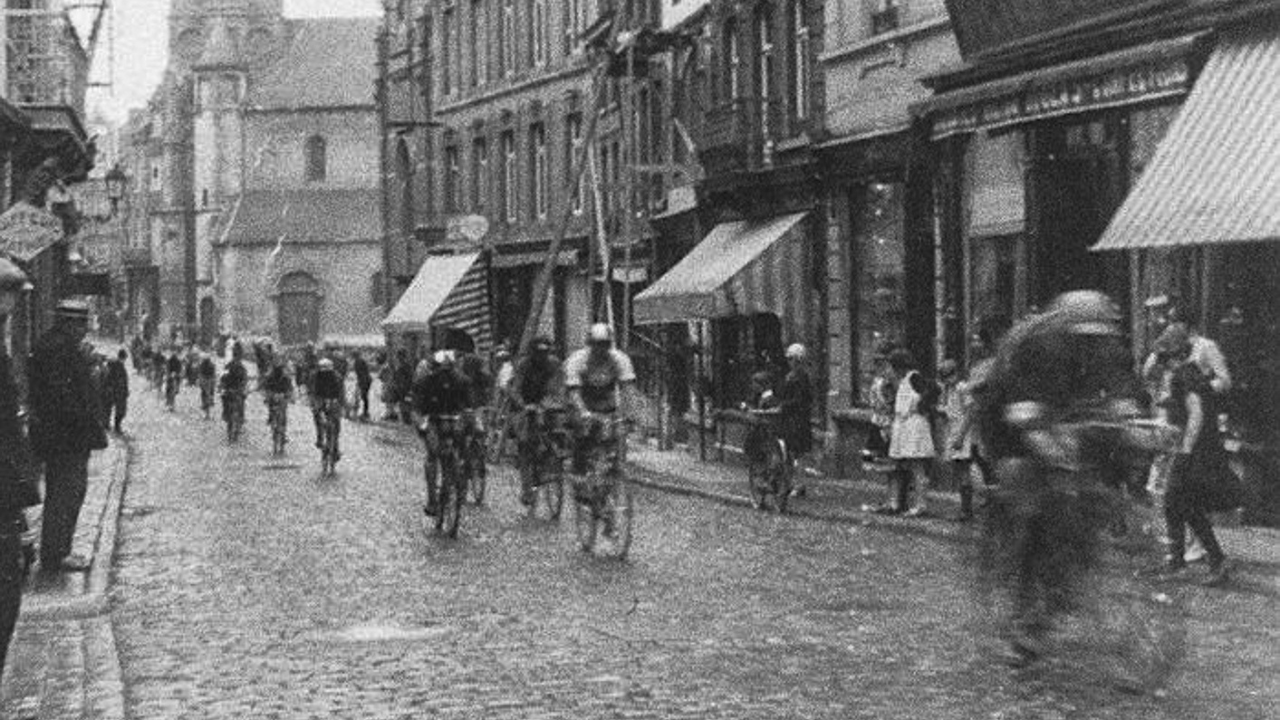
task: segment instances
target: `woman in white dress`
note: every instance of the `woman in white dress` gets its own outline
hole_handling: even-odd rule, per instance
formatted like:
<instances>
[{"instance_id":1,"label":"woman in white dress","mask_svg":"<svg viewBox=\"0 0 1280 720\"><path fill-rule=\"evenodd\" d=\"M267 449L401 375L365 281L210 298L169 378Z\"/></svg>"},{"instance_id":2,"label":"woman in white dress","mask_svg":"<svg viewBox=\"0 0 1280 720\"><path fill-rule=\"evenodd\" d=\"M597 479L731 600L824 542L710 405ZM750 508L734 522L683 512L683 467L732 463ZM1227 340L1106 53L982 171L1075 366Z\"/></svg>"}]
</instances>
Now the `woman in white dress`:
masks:
<instances>
[{"instance_id":1,"label":"woman in white dress","mask_svg":"<svg viewBox=\"0 0 1280 720\"><path fill-rule=\"evenodd\" d=\"M936 455L931 424L927 414L931 405L936 402L936 385L918 372L914 358L909 351L900 348L891 354L889 362L898 379L893 424L890 438L889 457L897 462L904 470L903 481L911 482L914 489L914 498L905 514L908 518L926 515L929 484L929 467Z\"/></svg>"}]
</instances>

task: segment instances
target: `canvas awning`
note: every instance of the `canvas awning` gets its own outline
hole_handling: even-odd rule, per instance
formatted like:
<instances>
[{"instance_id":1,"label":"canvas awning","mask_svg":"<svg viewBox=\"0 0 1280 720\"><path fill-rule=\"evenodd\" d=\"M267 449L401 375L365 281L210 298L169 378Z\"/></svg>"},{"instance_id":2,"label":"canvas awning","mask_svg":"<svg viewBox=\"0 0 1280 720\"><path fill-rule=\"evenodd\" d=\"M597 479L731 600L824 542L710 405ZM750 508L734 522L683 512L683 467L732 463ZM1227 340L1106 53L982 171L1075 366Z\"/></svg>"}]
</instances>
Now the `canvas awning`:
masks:
<instances>
[{"instance_id":1,"label":"canvas awning","mask_svg":"<svg viewBox=\"0 0 1280 720\"><path fill-rule=\"evenodd\" d=\"M801 223L806 213L795 213L758 221L736 221L717 225L693 250L653 284L634 298L633 310L635 321L640 324L700 320L759 313L772 313L791 322L806 325L806 288L811 285Z\"/></svg>"},{"instance_id":2,"label":"canvas awning","mask_svg":"<svg viewBox=\"0 0 1280 720\"><path fill-rule=\"evenodd\" d=\"M458 253L460 254L429 256L422 265L414 279L393 309L381 323L382 329L395 332L428 332L434 328L455 328L466 331L479 348L487 348L491 341L491 334L488 310L487 277L480 253Z\"/></svg>"},{"instance_id":3,"label":"canvas awning","mask_svg":"<svg viewBox=\"0 0 1280 720\"><path fill-rule=\"evenodd\" d=\"M1280 240L1280 111L1280 34L1273 29L1249 30L1225 35L1211 55L1193 89L1147 167L1100 239L1094 250L1115 250Z\"/></svg>"}]
</instances>

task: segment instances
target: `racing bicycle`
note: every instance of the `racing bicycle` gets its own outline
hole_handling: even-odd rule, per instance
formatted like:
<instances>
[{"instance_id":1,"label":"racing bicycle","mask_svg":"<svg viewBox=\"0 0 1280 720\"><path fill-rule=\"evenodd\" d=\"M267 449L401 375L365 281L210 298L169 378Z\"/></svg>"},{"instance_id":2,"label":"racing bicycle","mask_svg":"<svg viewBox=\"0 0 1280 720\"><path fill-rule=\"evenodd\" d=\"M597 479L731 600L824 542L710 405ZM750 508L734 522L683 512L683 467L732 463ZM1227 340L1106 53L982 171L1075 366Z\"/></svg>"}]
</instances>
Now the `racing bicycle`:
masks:
<instances>
[{"instance_id":1,"label":"racing bicycle","mask_svg":"<svg viewBox=\"0 0 1280 720\"><path fill-rule=\"evenodd\" d=\"M631 545L634 502L631 486L623 476L626 441L626 421L614 414L587 413L581 420L579 442L585 446L585 473L574 477L573 497L575 504L575 522L577 539L581 550L590 554L598 549L600 537L609 541L607 553L619 559L625 558Z\"/></svg>"},{"instance_id":2,"label":"racing bicycle","mask_svg":"<svg viewBox=\"0 0 1280 720\"><path fill-rule=\"evenodd\" d=\"M424 462L424 472L428 493L428 515L434 510L436 532L456 539L460 520L461 511L467 493L468 475L463 455L467 432L463 415L430 415L420 429L428 445L426 458Z\"/></svg>"},{"instance_id":3,"label":"racing bicycle","mask_svg":"<svg viewBox=\"0 0 1280 720\"><path fill-rule=\"evenodd\" d=\"M777 431L778 424L781 414L778 408L760 409L747 409L750 419L750 427L745 444L748 474L748 487L753 504L757 509L764 510L770 506L779 514L785 513L792 486L791 463L786 444Z\"/></svg>"},{"instance_id":4,"label":"racing bicycle","mask_svg":"<svg viewBox=\"0 0 1280 720\"><path fill-rule=\"evenodd\" d=\"M289 395L285 393L269 393L267 398L268 424L271 430L272 442L272 454L278 456L283 454L288 440L287 431Z\"/></svg>"},{"instance_id":5,"label":"racing bicycle","mask_svg":"<svg viewBox=\"0 0 1280 720\"><path fill-rule=\"evenodd\" d=\"M325 399L319 401L315 409L320 435L321 468L322 476L327 477L334 475L336 471L336 464L340 457L339 442L342 405L341 401L336 399Z\"/></svg>"},{"instance_id":6,"label":"racing bicycle","mask_svg":"<svg viewBox=\"0 0 1280 720\"><path fill-rule=\"evenodd\" d=\"M519 460L521 502L527 506L530 515L537 515L539 499L550 520L558 520L562 514L564 494L565 463L569 456L572 440L557 412L534 406L527 406L524 411L523 433L519 443Z\"/></svg>"},{"instance_id":7,"label":"racing bicycle","mask_svg":"<svg viewBox=\"0 0 1280 720\"><path fill-rule=\"evenodd\" d=\"M228 441L232 443L238 442L243 429L245 413L245 397L242 391L223 391L222 397L223 403L223 417L226 424Z\"/></svg>"}]
</instances>

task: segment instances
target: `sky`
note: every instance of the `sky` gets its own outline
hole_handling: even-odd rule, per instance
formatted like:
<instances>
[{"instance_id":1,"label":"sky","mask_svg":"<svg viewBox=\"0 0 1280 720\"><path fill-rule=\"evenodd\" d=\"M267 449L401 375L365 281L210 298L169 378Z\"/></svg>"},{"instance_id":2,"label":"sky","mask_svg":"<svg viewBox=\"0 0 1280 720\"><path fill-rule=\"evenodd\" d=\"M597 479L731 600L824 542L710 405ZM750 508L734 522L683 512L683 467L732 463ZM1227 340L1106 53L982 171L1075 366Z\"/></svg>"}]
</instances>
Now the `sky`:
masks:
<instances>
[{"instance_id":1,"label":"sky","mask_svg":"<svg viewBox=\"0 0 1280 720\"><path fill-rule=\"evenodd\" d=\"M128 109L143 106L162 76L167 56L167 18L170 0L115 0L111 3L114 16L114 84L112 88L91 89L88 99L90 114L96 108L113 120L122 121L126 118ZM285 14L294 17L377 15L380 11L380 0L284 0ZM106 81L109 76L109 48L104 34L96 57L92 77L96 81Z\"/></svg>"}]
</instances>

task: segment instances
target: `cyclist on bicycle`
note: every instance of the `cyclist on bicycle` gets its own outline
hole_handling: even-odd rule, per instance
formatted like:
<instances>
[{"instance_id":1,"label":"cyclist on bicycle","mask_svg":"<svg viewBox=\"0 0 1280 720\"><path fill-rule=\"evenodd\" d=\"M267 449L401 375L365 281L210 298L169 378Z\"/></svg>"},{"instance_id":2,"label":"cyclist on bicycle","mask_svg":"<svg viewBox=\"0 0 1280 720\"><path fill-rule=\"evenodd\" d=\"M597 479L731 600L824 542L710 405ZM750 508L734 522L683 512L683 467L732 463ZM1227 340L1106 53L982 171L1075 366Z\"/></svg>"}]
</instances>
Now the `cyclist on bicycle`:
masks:
<instances>
[{"instance_id":1,"label":"cyclist on bicycle","mask_svg":"<svg viewBox=\"0 0 1280 720\"><path fill-rule=\"evenodd\" d=\"M492 378L483 359L472 350L454 351L454 366L468 380L468 401L467 408L469 412L465 413L466 443L469 453L467 460L477 477L484 478L487 472L483 442L486 431L484 413L489 403L489 389L492 382Z\"/></svg>"},{"instance_id":2,"label":"cyclist on bicycle","mask_svg":"<svg viewBox=\"0 0 1280 720\"><path fill-rule=\"evenodd\" d=\"M588 457L591 448L603 441L598 423L590 422L592 418L621 412L629 418L630 408L638 407L634 397L636 376L629 355L613 347L613 331L607 323L595 323L589 330L586 347L575 351L564 364L564 384L571 403L579 418L575 442L573 471L577 476L587 473Z\"/></svg>"},{"instance_id":3,"label":"cyclist on bicycle","mask_svg":"<svg viewBox=\"0 0 1280 720\"><path fill-rule=\"evenodd\" d=\"M560 398L554 387L555 381L561 371L561 361L551 352L552 344L547 337L538 337L532 342L530 354L520 360L513 373L513 385L508 390L525 410L520 417L517 433L519 440L519 466L527 471L521 473L521 502L527 506L533 503L533 488L539 468L538 450L540 446L539 436L548 429L546 425L546 412L555 409L560 403Z\"/></svg>"},{"instance_id":4,"label":"cyclist on bicycle","mask_svg":"<svg viewBox=\"0 0 1280 720\"><path fill-rule=\"evenodd\" d=\"M319 360L311 380L311 391L313 415L316 431L316 447L323 450L323 424L326 418L323 414L328 413L328 420L334 424L335 439L339 436L342 399L344 395L344 383L335 369L333 361L327 357ZM341 459L341 452L336 452L334 461Z\"/></svg>"},{"instance_id":5,"label":"cyclist on bicycle","mask_svg":"<svg viewBox=\"0 0 1280 720\"><path fill-rule=\"evenodd\" d=\"M217 368L211 356L207 353L202 353L198 366L198 379L201 395L201 406L207 418L213 405L217 379Z\"/></svg>"},{"instance_id":6,"label":"cyclist on bicycle","mask_svg":"<svg viewBox=\"0 0 1280 720\"><path fill-rule=\"evenodd\" d=\"M262 384L268 410L268 425L271 426L272 412L287 412L287 405L292 399L294 387L291 379L286 371L283 357L276 355L271 358L272 367L264 378Z\"/></svg>"},{"instance_id":7,"label":"cyclist on bicycle","mask_svg":"<svg viewBox=\"0 0 1280 720\"><path fill-rule=\"evenodd\" d=\"M427 372L416 379L412 388L411 395L419 432L425 441L428 463L432 463L438 443L432 422L432 417L446 415L461 415L467 410L471 401L471 388L467 377L456 369L452 352L441 350L433 355ZM427 475L427 502L424 508L425 515L434 516L438 511L439 479L436 473L430 471Z\"/></svg>"},{"instance_id":8,"label":"cyclist on bicycle","mask_svg":"<svg viewBox=\"0 0 1280 720\"><path fill-rule=\"evenodd\" d=\"M226 364L221 380L221 391L223 406L223 420L229 422L233 412L240 413L242 418L244 399L247 393L248 373L241 359L241 355L237 346L233 351L232 359Z\"/></svg>"},{"instance_id":9,"label":"cyclist on bicycle","mask_svg":"<svg viewBox=\"0 0 1280 720\"><path fill-rule=\"evenodd\" d=\"M165 393L167 406L172 410L181 385L183 364L179 349L175 348L167 359L165 366Z\"/></svg>"}]
</instances>

